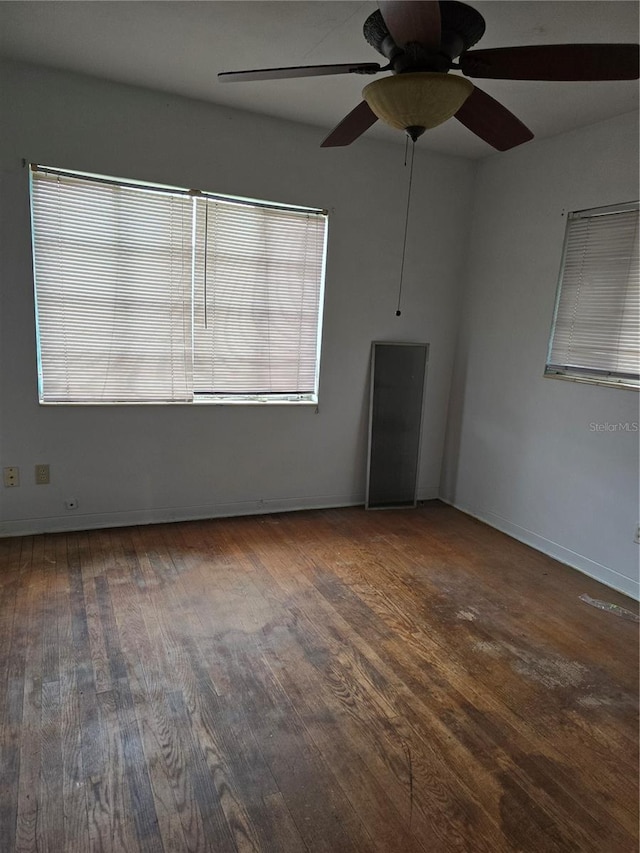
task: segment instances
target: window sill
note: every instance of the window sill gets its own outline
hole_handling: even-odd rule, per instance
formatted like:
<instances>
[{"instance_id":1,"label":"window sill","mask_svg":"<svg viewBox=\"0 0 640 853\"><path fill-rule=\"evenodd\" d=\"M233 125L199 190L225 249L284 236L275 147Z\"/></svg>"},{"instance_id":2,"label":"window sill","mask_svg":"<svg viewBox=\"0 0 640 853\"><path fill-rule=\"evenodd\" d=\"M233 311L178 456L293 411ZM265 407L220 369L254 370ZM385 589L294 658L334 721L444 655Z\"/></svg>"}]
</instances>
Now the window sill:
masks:
<instances>
[{"instance_id":1,"label":"window sill","mask_svg":"<svg viewBox=\"0 0 640 853\"><path fill-rule=\"evenodd\" d=\"M597 385L609 388L619 388L627 390L640 391L640 384L631 381L619 380L611 380L601 377L586 375L582 376L580 375L568 374L546 371L543 377L553 379L576 382L583 384Z\"/></svg>"},{"instance_id":2,"label":"window sill","mask_svg":"<svg viewBox=\"0 0 640 853\"><path fill-rule=\"evenodd\" d=\"M241 406L245 405L270 406L278 405L291 406L318 406L318 401L317 397L285 397L253 395L242 396L238 395L229 396L221 395L217 395L197 394L193 400L193 404L198 405L220 405Z\"/></svg>"},{"instance_id":3,"label":"window sill","mask_svg":"<svg viewBox=\"0 0 640 853\"><path fill-rule=\"evenodd\" d=\"M146 401L126 400L109 401L89 400L84 401L76 400L38 400L40 406L71 406L75 407L112 406L127 407L138 406L255 406L312 407L318 409L318 399L279 399L257 398L228 398L200 395L192 400L172 401L150 400Z\"/></svg>"}]
</instances>

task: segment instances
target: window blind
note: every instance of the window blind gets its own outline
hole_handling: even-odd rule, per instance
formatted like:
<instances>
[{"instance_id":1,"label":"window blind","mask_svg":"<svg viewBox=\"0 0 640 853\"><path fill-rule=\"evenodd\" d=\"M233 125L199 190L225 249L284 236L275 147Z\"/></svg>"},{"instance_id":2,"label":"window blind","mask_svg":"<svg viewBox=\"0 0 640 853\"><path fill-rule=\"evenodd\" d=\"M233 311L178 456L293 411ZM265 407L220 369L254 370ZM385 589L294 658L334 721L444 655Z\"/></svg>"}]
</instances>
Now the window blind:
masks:
<instances>
[{"instance_id":1,"label":"window blind","mask_svg":"<svg viewBox=\"0 0 640 853\"><path fill-rule=\"evenodd\" d=\"M563 262L546 372L580 376L591 376L621 383L637 383L640 372L640 283L638 253L638 203L569 214Z\"/></svg>"},{"instance_id":2,"label":"window blind","mask_svg":"<svg viewBox=\"0 0 640 853\"><path fill-rule=\"evenodd\" d=\"M40 398L42 402L149 402L186 401L191 399L192 352L190 315L192 266L191 259L192 214L190 197L36 171L32 173L33 250L39 348Z\"/></svg>"},{"instance_id":3,"label":"window blind","mask_svg":"<svg viewBox=\"0 0 640 853\"><path fill-rule=\"evenodd\" d=\"M321 304L325 239L325 217L302 211L254 206L209 199L196 199L196 244L194 324L194 393L230 395L314 395L317 385L319 308Z\"/></svg>"},{"instance_id":4,"label":"window blind","mask_svg":"<svg viewBox=\"0 0 640 853\"><path fill-rule=\"evenodd\" d=\"M41 402L187 402L213 400L317 400L321 318L326 247L326 213L162 187L153 187L39 167L32 167L32 223Z\"/></svg>"}]
</instances>

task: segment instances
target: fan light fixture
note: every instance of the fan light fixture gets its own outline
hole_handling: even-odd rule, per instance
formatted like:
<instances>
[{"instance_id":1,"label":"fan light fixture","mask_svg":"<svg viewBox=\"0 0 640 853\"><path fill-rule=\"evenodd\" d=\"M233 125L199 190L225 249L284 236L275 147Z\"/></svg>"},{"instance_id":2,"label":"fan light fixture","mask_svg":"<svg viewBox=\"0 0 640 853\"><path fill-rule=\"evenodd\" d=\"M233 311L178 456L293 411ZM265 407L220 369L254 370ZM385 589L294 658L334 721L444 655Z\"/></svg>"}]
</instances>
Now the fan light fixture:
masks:
<instances>
[{"instance_id":1,"label":"fan light fixture","mask_svg":"<svg viewBox=\"0 0 640 853\"><path fill-rule=\"evenodd\" d=\"M448 120L459 110L474 89L474 85L468 80L462 77L436 72L415 72L398 74L378 79L363 88L362 96L376 116L394 128L406 131L414 141L427 129L431 129Z\"/></svg>"}]
</instances>

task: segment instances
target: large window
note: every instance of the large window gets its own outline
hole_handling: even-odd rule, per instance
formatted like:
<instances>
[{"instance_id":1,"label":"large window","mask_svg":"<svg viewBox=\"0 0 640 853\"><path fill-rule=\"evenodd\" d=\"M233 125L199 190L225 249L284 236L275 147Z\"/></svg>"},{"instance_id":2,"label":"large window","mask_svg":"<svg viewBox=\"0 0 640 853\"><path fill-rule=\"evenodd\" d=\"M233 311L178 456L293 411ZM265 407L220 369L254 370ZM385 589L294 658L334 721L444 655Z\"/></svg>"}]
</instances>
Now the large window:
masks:
<instances>
[{"instance_id":1,"label":"large window","mask_svg":"<svg viewBox=\"0 0 640 853\"><path fill-rule=\"evenodd\" d=\"M327 212L118 180L33 165L31 172L32 223L40 402L51 403L256 402L317 402L317 397L327 225Z\"/></svg>"},{"instance_id":2,"label":"large window","mask_svg":"<svg viewBox=\"0 0 640 853\"><path fill-rule=\"evenodd\" d=\"M640 384L640 282L638 256L638 202L571 213L568 218L561 272L546 369L546 375L635 388Z\"/></svg>"}]
</instances>

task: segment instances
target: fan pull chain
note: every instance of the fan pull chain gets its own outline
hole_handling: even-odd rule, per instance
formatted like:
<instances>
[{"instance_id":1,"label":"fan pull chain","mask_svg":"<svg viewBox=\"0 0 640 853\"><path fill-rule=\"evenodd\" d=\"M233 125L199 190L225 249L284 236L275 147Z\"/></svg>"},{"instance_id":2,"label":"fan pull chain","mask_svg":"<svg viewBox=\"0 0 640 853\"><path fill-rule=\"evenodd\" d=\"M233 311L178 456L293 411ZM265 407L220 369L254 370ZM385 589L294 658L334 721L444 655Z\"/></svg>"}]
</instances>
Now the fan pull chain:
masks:
<instances>
[{"instance_id":1,"label":"fan pull chain","mask_svg":"<svg viewBox=\"0 0 640 853\"><path fill-rule=\"evenodd\" d=\"M415 140L412 140L410 171L407 199L405 222L404 236L400 276L396 316L401 316L401 311L400 307L401 303L403 278L405 261L409 217L412 183L415 148ZM405 152L405 168L406 166L406 150ZM407 134L407 147L409 138Z\"/></svg>"}]
</instances>

